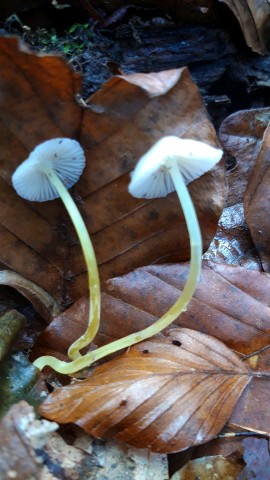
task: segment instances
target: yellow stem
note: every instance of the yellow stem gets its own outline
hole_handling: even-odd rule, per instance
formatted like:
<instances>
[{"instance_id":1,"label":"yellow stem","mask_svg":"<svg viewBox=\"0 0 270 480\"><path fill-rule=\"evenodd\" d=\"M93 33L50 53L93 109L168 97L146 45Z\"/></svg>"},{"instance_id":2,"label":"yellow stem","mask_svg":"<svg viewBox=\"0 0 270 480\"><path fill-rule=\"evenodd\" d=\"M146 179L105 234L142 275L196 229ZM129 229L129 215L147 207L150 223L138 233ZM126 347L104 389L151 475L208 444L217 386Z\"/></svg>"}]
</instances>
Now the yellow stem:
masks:
<instances>
[{"instance_id":1,"label":"yellow stem","mask_svg":"<svg viewBox=\"0 0 270 480\"><path fill-rule=\"evenodd\" d=\"M56 189L64 204L69 214L74 226L81 244L82 249L87 268L89 285L89 289L90 305L88 325L86 332L69 347L68 354L71 359L83 358L80 353L81 349L89 344L94 338L98 332L100 320L100 283L97 263L92 243L84 222L78 209L67 189L57 175L53 170L49 170L46 174Z\"/></svg>"},{"instance_id":2,"label":"yellow stem","mask_svg":"<svg viewBox=\"0 0 270 480\"><path fill-rule=\"evenodd\" d=\"M190 238L191 253L190 270L187 282L180 297L170 309L158 320L152 325L139 332L134 333L123 338L101 347L69 363L61 361L51 356L45 356L41 357L34 362L34 365L41 370L44 366L49 366L61 373L66 374L70 374L87 367L96 361L110 354L144 340L158 333L172 323L182 312L186 310L188 304L192 297L197 285L200 273L202 258L202 242L200 229L195 210L187 188L181 174L176 166L172 165L167 166L172 178L181 204L186 221Z\"/></svg>"}]
</instances>

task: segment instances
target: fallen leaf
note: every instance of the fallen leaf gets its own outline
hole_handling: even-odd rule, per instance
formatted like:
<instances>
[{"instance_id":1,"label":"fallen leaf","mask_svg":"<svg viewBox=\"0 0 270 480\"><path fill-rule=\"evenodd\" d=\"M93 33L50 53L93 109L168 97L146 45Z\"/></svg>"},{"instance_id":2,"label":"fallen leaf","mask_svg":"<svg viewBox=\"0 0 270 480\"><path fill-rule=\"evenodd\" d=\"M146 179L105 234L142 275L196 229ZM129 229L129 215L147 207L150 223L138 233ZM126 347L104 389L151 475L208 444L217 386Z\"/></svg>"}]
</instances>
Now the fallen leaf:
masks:
<instances>
[{"instance_id":1,"label":"fallen leaf","mask_svg":"<svg viewBox=\"0 0 270 480\"><path fill-rule=\"evenodd\" d=\"M91 453L97 461L97 468L95 474L95 480L117 480L121 479L130 480L165 480L169 478L168 469L168 460L167 455L153 453L146 449L137 449L120 442L113 440L108 440L100 442L87 435L82 429L75 439L74 446L79 449ZM89 443L91 446L89 449ZM90 472L93 474L93 470Z\"/></svg>"},{"instance_id":2,"label":"fallen leaf","mask_svg":"<svg viewBox=\"0 0 270 480\"><path fill-rule=\"evenodd\" d=\"M63 439L55 430L59 427L55 423L35 419L34 409L22 400L10 410L0 423L1 432L0 453L0 480L9 480L13 478L30 480L55 480L61 478L71 480L102 480L106 479L115 480L122 478L126 480L146 480L145 472L148 480L165 480L168 476L167 456L152 453L146 450L138 450L115 441L102 442L96 441L81 430L73 428L69 435L62 431ZM68 437L66 442L64 437Z\"/></svg>"},{"instance_id":3,"label":"fallen leaf","mask_svg":"<svg viewBox=\"0 0 270 480\"><path fill-rule=\"evenodd\" d=\"M228 170L226 174L229 188L226 205L231 206L243 202L244 196L248 181L260 150L264 133L270 121L270 107L267 108L247 110L234 113L224 120L220 128L219 135L220 140L225 150L232 157L230 161L234 167Z\"/></svg>"},{"instance_id":4,"label":"fallen leaf","mask_svg":"<svg viewBox=\"0 0 270 480\"><path fill-rule=\"evenodd\" d=\"M213 438L221 429L230 416L239 397L252 378L251 370L241 361L239 357L220 342L212 337L187 329L171 329L165 339L155 339L141 343L129 349L127 353L97 368L91 376L80 382L55 390L40 407L40 412L47 418L63 423L74 422L95 437L113 437L139 448L148 448L155 452L167 453L179 451Z\"/></svg>"},{"instance_id":5,"label":"fallen leaf","mask_svg":"<svg viewBox=\"0 0 270 480\"><path fill-rule=\"evenodd\" d=\"M222 480L226 479L235 480L239 478L238 475L243 469L243 462L238 459L229 459L219 455L220 456L213 456L200 458L193 460L189 462L182 468L177 472L173 474L170 480L210 480L208 479Z\"/></svg>"},{"instance_id":6,"label":"fallen leaf","mask_svg":"<svg viewBox=\"0 0 270 480\"><path fill-rule=\"evenodd\" d=\"M220 219L217 232L204 258L214 261L227 263L233 265L240 265L250 268L262 270L262 265L244 215L244 196L248 183L253 177L252 173L260 151L265 131L270 121L270 108L265 108L238 112L225 119L221 126L219 133L220 140L224 148L228 167L226 174L229 188L227 199L227 208L224 209Z\"/></svg>"},{"instance_id":7,"label":"fallen leaf","mask_svg":"<svg viewBox=\"0 0 270 480\"><path fill-rule=\"evenodd\" d=\"M57 301L49 294L43 289L33 282L27 279L21 275L15 272L4 270L0 271L0 285L10 286L10 287L14 288L30 301L37 312L48 322L55 316L60 313L60 307Z\"/></svg>"},{"instance_id":8,"label":"fallen leaf","mask_svg":"<svg viewBox=\"0 0 270 480\"><path fill-rule=\"evenodd\" d=\"M269 376L270 354L269 345L258 352L248 360L252 368L264 374L259 378L254 378L239 400L229 422L230 426L243 429L268 436L270 436L270 419L269 396Z\"/></svg>"},{"instance_id":9,"label":"fallen leaf","mask_svg":"<svg viewBox=\"0 0 270 480\"><path fill-rule=\"evenodd\" d=\"M248 46L250 46L252 50L262 55L264 55L269 52L270 46L270 5L268 1L260 0L218 0L221 2L229 6L229 7L235 15L239 22Z\"/></svg>"},{"instance_id":10,"label":"fallen leaf","mask_svg":"<svg viewBox=\"0 0 270 480\"><path fill-rule=\"evenodd\" d=\"M35 419L34 410L24 401L22 401L14 406L2 420L0 424L1 433L0 452L0 476L1 480L9 480L13 478L22 479L41 479L42 465L40 457L36 451L37 449L41 450L45 443L49 440L51 432L55 431L58 426L54 423L49 422L45 420L39 420Z\"/></svg>"},{"instance_id":11,"label":"fallen leaf","mask_svg":"<svg viewBox=\"0 0 270 480\"><path fill-rule=\"evenodd\" d=\"M238 477L237 476L238 480L258 479L269 480L270 478L270 462L269 447L267 439L257 438L247 438L242 441L245 450L243 455L246 465L246 466Z\"/></svg>"},{"instance_id":12,"label":"fallen leaf","mask_svg":"<svg viewBox=\"0 0 270 480\"><path fill-rule=\"evenodd\" d=\"M78 202L87 227L92 235L102 279L106 279L124 273L144 264L162 259L183 260L189 258L189 240L183 215L174 193L165 199L149 201L135 199L128 194L127 189L130 173L140 156L161 136L170 134L202 140L216 147L217 139L196 86L185 68L176 71L141 75L135 86L129 77L113 78L87 101L88 108L81 108L74 99L80 88L80 79L60 57L36 55L29 52L25 45L13 38L2 38L0 45L0 82L1 92L0 135L1 139L0 218L0 262L38 284L58 300L67 304L81 297L87 290L87 276L81 251L60 201L56 200L45 204L29 203L18 197L10 185L10 178L15 169L36 145L49 138L62 136L78 138L86 153L87 166L76 189ZM190 185L190 192L197 210L202 230L205 250L213 237L224 202L224 166L220 165L212 171ZM153 98L144 88L151 78L152 90L158 87L160 95Z\"/></svg>"},{"instance_id":13,"label":"fallen leaf","mask_svg":"<svg viewBox=\"0 0 270 480\"><path fill-rule=\"evenodd\" d=\"M196 459L200 459L204 457L224 457L227 459L236 459L244 468L243 457L243 449L242 444L243 436L239 435L234 435L240 431L239 427L230 427L226 424L219 434L213 439L201 445L195 446L181 452L179 452L170 456L170 467L172 472L177 472L189 462ZM241 431L243 435L245 432Z\"/></svg>"},{"instance_id":14,"label":"fallen leaf","mask_svg":"<svg viewBox=\"0 0 270 480\"><path fill-rule=\"evenodd\" d=\"M203 332L213 336L220 340L229 347L241 353L248 354L269 344L270 334L270 309L269 296L270 280L267 274L242 268L208 262L204 262L200 280L193 298L189 304L186 312L183 312L174 324ZM148 326L167 311L180 296L186 282L189 270L189 264L178 265L158 265L141 268L122 277L111 279L103 284L101 323L100 330L95 340L96 345L100 346L113 340L127 335ZM51 354L63 358L70 344L84 332L88 317L88 302L86 298L82 298L71 307L53 320L40 337L33 352L35 357L46 354Z\"/></svg>"},{"instance_id":15,"label":"fallen leaf","mask_svg":"<svg viewBox=\"0 0 270 480\"><path fill-rule=\"evenodd\" d=\"M270 323L269 283L270 279L268 274L239 267L204 262L201 278L194 296L187 309L174 324L206 333L215 337L234 350L247 355L269 345ZM100 331L94 342L99 346L139 330L151 324L169 308L179 296L185 284L189 269L187 264L177 265L151 266L139 269L123 277L112 279L104 284L102 299L102 319ZM82 298L50 324L38 341L33 353L34 358L41 355L55 355L64 360L68 346L84 331L88 316L88 304L86 299ZM270 433L269 382L267 378L254 378L241 397L229 422L246 429L255 429L256 431ZM255 363L254 368L264 371L269 369L270 357L263 351L259 364Z\"/></svg>"},{"instance_id":16,"label":"fallen leaf","mask_svg":"<svg viewBox=\"0 0 270 480\"><path fill-rule=\"evenodd\" d=\"M242 203L230 206L224 209L219 222L216 234L203 258L212 262L225 263L229 265L236 265L254 269L255 270L262 270L261 262L252 239L250 231L245 220L244 211L244 207Z\"/></svg>"},{"instance_id":17,"label":"fallen leaf","mask_svg":"<svg viewBox=\"0 0 270 480\"><path fill-rule=\"evenodd\" d=\"M44 448L44 453L43 457L45 462L44 470L58 478L60 468L64 479L72 480L117 480L121 479L130 480L164 480L168 479L168 464L167 455L156 454L144 449L136 449L117 441L111 440L105 440L101 442L88 435L81 429L72 425L60 429L61 436L56 433L52 435L50 441ZM48 480L45 475L44 480Z\"/></svg>"},{"instance_id":18,"label":"fallen leaf","mask_svg":"<svg viewBox=\"0 0 270 480\"><path fill-rule=\"evenodd\" d=\"M253 240L261 259L263 267L266 272L270 272L270 247L269 243L270 233L270 223L268 220L270 205L270 195L269 191L270 187L270 173L269 162L270 140L270 127L269 125L265 132L260 152L255 165L246 190L244 199L245 213L247 223L250 229Z\"/></svg>"}]
</instances>

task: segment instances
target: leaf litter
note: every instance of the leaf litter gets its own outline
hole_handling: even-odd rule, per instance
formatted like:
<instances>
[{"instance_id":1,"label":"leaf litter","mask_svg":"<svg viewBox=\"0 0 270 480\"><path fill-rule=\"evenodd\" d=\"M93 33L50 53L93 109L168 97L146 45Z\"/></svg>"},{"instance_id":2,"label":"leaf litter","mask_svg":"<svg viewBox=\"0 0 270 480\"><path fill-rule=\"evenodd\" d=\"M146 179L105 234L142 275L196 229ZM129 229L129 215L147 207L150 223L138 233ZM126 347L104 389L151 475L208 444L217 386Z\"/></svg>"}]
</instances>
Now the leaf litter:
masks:
<instances>
[{"instance_id":1,"label":"leaf litter","mask_svg":"<svg viewBox=\"0 0 270 480\"><path fill-rule=\"evenodd\" d=\"M133 347L124 355L95 369L94 373L88 378L72 385L55 390L41 406L39 411L47 418L64 423L74 422L96 437L113 437L137 447L148 448L153 451L161 453L170 453L181 450L213 438L221 429L230 416L235 404L243 390L251 380L252 375L250 369L230 350L214 338L188 329L171 329L165 339L145 341Z\"/></svg>"},{"instance_id":2,"label":"leaf litter","mask_svg":"<svg viewBox=\"0 0 270 480\"><path fill-rule=\"evenodd\" d=\"M53 57L37 57L26 53L23 47L20 52L16 52L16 41L11 40L8 46L8 55L6 55L6 44L4 48L4 58L9 58L13 66L9 71L7 77L4 78L7 80L11 73L11 78L14 79L17 66L26 74L31 71L31 62L38 62L40 71L34 75L29 88L27 82L22 82L21 98L12 99L9 112L3 108L2 133L8 147L4 165L9 168L4 171L4 178L3 188L13 202L15 198L13 192L8 188L9 174L14 166L14 158L17 164L27 156L27 151L31 150L32 147L29 142L38 143L44 139L38 138L40 134L32 121L36 122L38 117L41 120L42 102L36 102L35 92L42 90L41 99L44 103L52 98L47 110L50 112L49 118L45 115L44 118L49 126L48 130L53 137L58 128L65 131L75 132L80 124L80 139L85 147L92 150L96 160L93 161L93 171L95 166L96 172L87 172L87 177L85 176L77 189L77 199L84 198L84 204L81 207L83 214L97 235L97 244L99 239L98 234L106 232L106 228L109 228L111 219L108 213L112 211L114 216L117 209L121 210L121 205L125 204L124 182L122 182L122 175L125 177L130 169L132 169L132 156L124 160L129 166L122 168L119 176L119 170L114 165L112 177L108 177L107 171L103 169L102 172L96 169L97 165L101 164L104 152L110 156L116 153L118 162L121 157L124 142L126 148L128 144L129 152L134 150L134 158L140 156L140 148L126 142L128 130L133 130L129 128L124 132L124 136L120 136L118 145L117 129L121 130L126 120L125 111L130 96L134 96L134 102L131 109L137 119L138 116L141 123L138 125L143 126L146 120L149 120L149 111L153 114L148 106L152 102L143 91L142 84L138 87L132 83L127 87L128 82L122 79L113 79L101 91L92 96L89 102L90 109L87 109L87 112L79 109L73 99L72 92L77 90L79 84L78 78L66 70L62 61ZM5 215L2 223L2 241L4 242L2 252L4 256L4 262L2 258L1 261L5 264L22 273L29 279L35 281L52 294L55 295L58 300L63 301L63 292L67 292L65 301L77 300L84 293L84 279L83 267L81 263L78 248L57 201L45 208L41 205L31 206L23 202L23 206L19 206L19 211L24 212L24 218L27 219L24 229L20 235L17 230L14 232L17 228L13 214L12 203L5 202L3 198L3 206ZM259 350L268 345L269 314L267 313L268 304L265 298L268 286L268 277L260 272L244 271L243 268L240 276L239 267L230 267L225 265L215 265L212 263L212 268L217 274L228 281L228 292L218 295L219 288L211 288L210 303L214 303L214 308L210 306L214 311L207 320L204 310L200 315L197 313L197 318L192 314L183 321L188 323L188 326L200 330L198 318L205 318L205 325L201 328L204 333L208 333L208 327L217 314L223 314L224 300L232 306L232 297L233 301L237 298L234 288L229 288L233 277L236 286L245 295L238 300L235 310L232 308L232 318L236 320L235 324L236 337L230 337L230 333L226 333L227 325L225 322L226 312L222 324L216 323L216 330L221 326L218 335L213 335L241 353L252 353L253 350ZM236 364L240 366L239 388L231 391L229 388L227 393L230 400L227 404L227 410L221 414L219 429L213 423L211 432L211 417L205 416L205 429L202 427L204 442L207 438L212 438L221 428L227 419L228 420L239 397L244 388L244 395L242 395L231 418L235 425L243 425L244 428L249 428L247 417L242 421L241 414L245 411L245 394L248 392L249 402L248 405L253 407L253 414L255 415L255 423L257 422L257 428L261 422L258 420L261 404L252 405L252 398L258 394L266 408L264 420L268 415L266 396L260 397L260 384L264 382L265 393L268 387L268 379L254 378L250 381L253 375L247 362L241 361L241 357L237 356L224 345L221 348L227 349L229 357L239 363ZM197 186L192 189L192 184L190 189L197 208L200 220L206 224L207 230L204 230L205 247L209 244L214 235L219 215L221 213L224 199L224 175L223 170L218 170L217 177L207 179L208 190L206 195L206 189L204 189L204 197L199 199L196 195L199 189ZM158 242L151 241L151 248L144 248L144 242L137 247L140 238L135 238L136 249L135 251L142 250L135 259L135 264L125 252L120 251L120 255L116 255L116 260L102 260L100 262L103 280L113 275L122 274L144 263L146 259L151 262L158 260L160 257L157 256L158 249L154 253L155 256L152 258L151 254L153 247L161 246L164 252L165 243L160 245L161 237L159 232L156 234ZM119 311L124 319L123 312L125 312L125 320L129 319L128 326L126 321L121 324L121 328L134 328L136 318L138 329L142 328L142 322L145 322L145 319L152 322L160 313L154 314L142 311L142 315L140 316L141 308L136 305L134 307L131 302L131 309L128 301L121 299L120 303L118 297L115 300L106 290L102 297L105 304L105 309L108 308L108 314L110 301L111 316L118 319ZM56 77L52 75L45 87L44 80L45 65L47 69L47 72L56 71L56 65L62 64L66 82L63 80L62 85L58 85L58 93L61 87L63 91L61 96L66 108L74 112L73 118L71 114L69 124L65 124L63 112L55 107L60 104L56 100ZM196 139L199 131L196 127L196 107L198 111L202 108L199 97L196 100L195 112L189 112L189 100L184 105L186 105L187 116L184 116L183 125L177 123L168 125L168 128L173 129L173 133L180 135L185 135L184 127L189 125L189 129L193 126L193 130ZM18 126L22 122L25 122L21 111L19 115L19 106L26 100L26 106L31 104L35 106L33 113L36 118L30 119L30 129L32 129L28 142L23 138L23 132L20 132ZM91 379L107 368L109 371L117 362L121 365L129 355L132 358L134 352L139 352L141 345L131 348L129 352L94 370L93 377L87 378L84 382L91 382ZM183 254L173 248L161 257L167 261L183 260L188 257L188 249L185 250L185 236L184 235ZM82 320L86 308L86 300L82 298L70 308L71 311L73 307L75 313L77 315L76 328L80 331L82 328L80 317L82 313ZM188 91L197 94L193 84L191 83L186 70L184 70L180 76L180 85L183 80L182 92L183 97ZM251 366L256 366L255 372L267 367L267 354L263 351L250 361ZM97 341L103 343L114 338L117 329L111 324L102 331ZM52 321L52 326L56 325L60 318L60 329L58 333L62 337L62 355L65 353L65 340L66 330L63 335L63 319L66 315L69 318L69 310ZM142 220L149 222L149 217L147 216L147 204L138 209L140 211L145 207L145 214L134 219L134 216L132 213L132 228L141 229L143 224ZM202 129L201 135L205 141L209 134L213 144L217 143L211 125L204 117L203 124L205 129ZM97 219L93 217L93 208L89 208L89 191L92 199L91 207L104 197L105 203L99 213L101 213ZM121 205L117 202L113 189L106 189L107 186L116 180L122 183L120 188ZM20 245L19 261L16 267L10 256L10 252L14 248L16 238L17 245ZM94 431L99 431L104 426L105 432L112 427L113 432L117 427L105 425L110 419L109 417L94 425ZM160 126L155 132L152 130L149 136L144 133L143 141L145 146L156 134L157 137L164 133ZM53 263L51 265L49 278L45 278L44 273L46 270L42 270L44 264L44 252L46 252L46 262L48 263L48 258L53 259ZM167 302L159 303L159 295L153 295L150 288L150 297L153 297L152 306L155 312ZM177 449L187 448L189 445L196 444L196 440L193 439L196 437L196 429L193 432L192 440L183 447L181 435ZM166 106L166 101L162 103L158 96L158 100L152 109L155 113ZM111 231L108 237L103 238L113 239L112 247L116 238L118 242L123 232L120 230L111 236ZM12 136L4 127L3 120L8 123L11 119L11 113L15 123L11 123ZM168 303L174 295L175 286L168 282L169 288L166 290L169 293ZM33 224L39 235L32 238L29 236L29 226ZM136 212L136 209L130 210L130 204L126 203L124 212L120 212L124 220L128 215L126 208L128 208L128 212ZM179 236L179 223L175 229L172 229L170 235L167 234L167 239L175 235L175 238ZM163 451L163 447L166 449L168 446L162 444L162 433L158 430L159 436L157 436L156 445L161 441L161 451ZM33 270L27 269L26 264L24 265L25 258L31 259L32 265L35 266ZM44 348L44 340L48 334L48 328L36 349ZM265 127L267 126L267 116L269 112L264 111L257 112L264 117L262 121L265 122ZM64 270L67 257L71 259L71 270ZM152 342L159 344L166 341L162 335ZM261 430L269 434L269 422L264 424ZM7 98L11 99L10 88L6 80L5 87L7 91ZM262 136L259 135L256 141L259 152ZM155 442L156 431L155 434L152 432L150 424L150 438ZM249 123L252 133L253 129L252 119L256 121L256 116L251 117ZM92 111L91 106L98 106L99 114ZM241 310L241 301L245 298L244 305L246 305L244 311ZM46 347L53 349L56 347L49 341ZM207 341L220 342L206 335ZM237 373L235 372L232 374L230 380L235 381ZM251 296L251 311L249 310L250 305L246 298ZM73 285L69 285L67 277L73 279ZM242 329L246 332L246 336L241 340ZM160 219L161 225L164 220L164 210ZM211 222L205 214L211 212ZM241 404L241 412L238 411L238 418L237 417L237 407ZM155 204L156 211L159 211L161 205ZM41 232L45 228L45 235L42 240ZM171 100L168 99L167 105L173 103L173 96ZM156 122L162 121L160 115L157 116ZM176 87L175 85L170 88L169 95L171 90L174 92ZM57 248L52 249L53 245L55 248L55 238L57 238ZM245 188L242 188L241 199L242 201ZM214 188L209 192L209 182ZM207 293L204 293L203 302L208 303L205 300ZM190 320L194 320L194 325L197 321L197 326L193 326ZM173 202L168 207L168 210L172 210ZM116 279L116 288L117 288L117 281L120 281L120 287L122 279ZM94 124L90 126L90 120L95 120ZM252 388L252 384L256 381L256 388ZM210 207L211 200L216 208ZM145 293L142 285L140 294ZM10 150L10 143L16 150ZM7 244L10 242L10 251L7 249ZM220 183L222 186L221 192L218 191ZM64 388L77 388L76 385ZM188 269L185 267L184 279ZM134 289L134 277L131 284ZM120 427L126 420L120 421ZM65 84L69 86L68 92L65 87ZM118 221L118 219L114 217L113 222ZM73 286L73 294L69 292ZM120 154L117 149L120 144ZM147 113L144 118L145 107ZM107 283L110 285L115 279ZM211 286L215 287L215 280ZM254 155L254 164L257 155ZM125 295L129 292L124 289ZM111 200L110 211L108 207ZM146 230L141 232L146 235ZM196 331L191 334L196 336ZM82 117L82 123L80 123L80 117ZM109 286L114 290L115 286ZM198 312L201 305L198 304ZM123 334L123 330L117 332ZM218 371L217 375L223 375ZM118 102L122 108L119 109ZM199 204L204 208L200 209ZM247 388L244 387L250 382ZM54 120L50 123L50 118ZM146 267L151 269L156 267ZM209 381L211 385L211 375ZM129 427L125 428L129 432ZM51 92L54 91L54 97ZM98 223L101 220L101 226ZM175 268L181 268L177 265ZM108 306L105 301L108 300ZM119 309L119 303L122 307ZM78 305L80 306L80 315ZM200 404L201 409L204 406ZM112 91L113 95L109 96ZM116 142L111 144L110 141ZM103 143L99 143L102 139ZM121 427L119 435L121 435ZM164 267L164 272L167 267ZM194 299L195 304L196 294ZM112 329L109 335L109 330ZM110 121L113 119L114 123ZM215 302L215 295L217 298ZM251 328L250 332L247 330ZM169 336L170 332L166 334ZM128 316L132 313L131 317Z\"/></svg>"},{"instance_id":3,"label":"leaf litter","mask_svg":"<svg viewBox=\"0 0 270 480\"><path fill-rule=\"evenodd\" d=\"M1 159L1 217L1 262L42 287L62 303L78 300L87 290L87 274L80 248L59 201L53 201L45 204L29 203L18 197L10 185L10 178L15 169L28 155L36 145L51 137L76 137L86 152L87 165L76 190L76 197L84 219L92 237L99 265L101 278L106 279L124 273L142 265L162 259L187 260L189 256L189 242L184 220L174 193L165 199L149 201L134 199L127 192L129 174L139 157L161 136L170 134L202 140L214 146L219 145L214 129L208 117L197 87L191 78L186 68L155 74L132 75L128 77L114 77L89 99L89 108L82 108L74 99L80 88L80 79L59 56L32 55L22 43L13 38L2 38L0 43L1 67L1 99L0 132L2 140ZM209 245L223 207L225 192L224 164L220 164L214 170L192 184L189 191L198 210L205 250ZM181 250L178 239L180 234L182 241ZM14 249L17 253L15 262Z\"/></svg>"}]
</instances>

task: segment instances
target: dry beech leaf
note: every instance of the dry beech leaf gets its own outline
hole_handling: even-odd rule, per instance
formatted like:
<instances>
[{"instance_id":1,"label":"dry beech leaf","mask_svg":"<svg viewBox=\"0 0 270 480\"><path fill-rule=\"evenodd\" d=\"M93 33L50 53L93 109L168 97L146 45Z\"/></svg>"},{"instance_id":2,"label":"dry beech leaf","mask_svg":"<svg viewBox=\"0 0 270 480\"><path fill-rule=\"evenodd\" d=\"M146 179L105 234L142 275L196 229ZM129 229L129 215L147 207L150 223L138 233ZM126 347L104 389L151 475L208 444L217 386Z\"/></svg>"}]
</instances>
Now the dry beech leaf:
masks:
<instances>
[{"instance_id":1,"label":"dry beech leaf","mask_svg":"<svg viewBox=\"0 0 270 480\"><path fill-rule=\"evenodd\" d=\"M43 318L49 322L52 318L60 313L60 307L58 303L50 294L33 282L27 279L18 273L6 270L2 270L4 271L0 271L0 285L10 286L18 291L32 303L35 309Z\"/></svg>"},{"instance_id":2,"label":"dry beech leaf","mask_svg":"<svg viewBox=\"0 0 270 480\"><path fill-rule=\"evenodd\" d=\"M259 378L254 378L239 400L230 420L230 425L234 428L240 428L260 434L264 434L269 437L270 435L270 417L269 394L269 376L270 354L270 347L268 345L256 354L248 359L250 366L260 372L266 372L266 375Z\"/></svg>"},{"instance_id":3,"label":"dry beech leaf","mask_svg":"<svg viewBox=\"0 0 270 480\"><path fill-rule=\"evenodd\" d=\"M243 268L207 262L203 262L202 274L193 298L188 307L174 323L175 324L203 332L213 336L225 343L228 347L245 354L249 354L269 344L270 336L270 301L269 297L270 279L267 274ZM179 296L185 285L189 271L189 264L152 266L138 269L122 277L112 279L103 284L101 323L100 330L94 342L99 346L139 330L151 324L169 309ZM88 317L88 301L83 297L71 307L53 320L38 340L33 355L52 354L60 357L65 354L70 344L84 332Z\"/></svg>"},{"instance_id":4,"label":"dry beech leaf","mask_svg":"<svg viewBox=\"0 0 270 480\"><path fill-rule=\"evenodd\" d=\"M185 466L175 473L173 475L170 480L207 480L211 479L216 480L235 480L239 478L238 475L243 469L243 463L240 459L230 458L226 458L220 455L216 455L218 456L213 456L198 458L188 462Z\"/></svg>"},{"instance_id":5,"label":"dry beech leaf","mask_svg":"<svg viewBox=\"0 0 270 480\"><path fill-rule=\"evenodd\" d=\"M213 438L221 429L230 416L239 397L252 378L252 373L248 366L243 363L238 356L219 341L207 335L188 329L171 329L166 338L146 341L131 348L123 355L97 368L91 376L80 382L55 390L40 407L40 411L46 418L63 423L74 422L95 437L112 437L136 447L150 449L155 452L167 453L179 451Z\"/></svg>"},{"instance_id":6,"label":"dry beech leaf","mask_svg":"<svg viewBox=\"0 0 270 480\"><path fill-rule=\"evenodd\" d=\"M270 5L268 1L262 0L218 0L229 6L235 15L239 22L248 46L250 46L252 50L262 55L268 53L270 48Z\"/></svg>"},{"instance_id":7,"label":"dry beech leaf","mask_svg":"<svg viewBox=\"0 0 270 480\"><path fill-rule=\"evenodd\" d=\"M266 272L270 272L270 244L269 240L270 236L270 224L269 220L270 200L270 170L269 163L270 141L270 126L268 126L263 138L261 149L256 162L246 190L244 198L245 214L247 223L251 232L253 240L261 259L263 267Z\"/></svg>"},{"instance_id":8,"label":"dry beech leaf","mask_svg":"<svg viewBox=\"0 0 270 480\"><path fill-rule=\"evenodd\" d=\"M0 207L0 262L35 282L59 300L74 301L87 291L87 278L83 256L60 200L38 204L27 202L17 196L10 184L11 174L36 145L49 138L62 136L75 137L86 151L87 166L76 188L77 198L83 217L92 236L102 279L106 279L124 273L144 264L164 259L180 261L189 258L189 240L183 215L174 193L165 199L149 201L135 199L128 194L127 188L131 171L141 155L161 136L170 134L202 140L214 146L218 145L214 129L209 119L198 90L186 68L154 74L144 74L133 77L113 78L89 99L88 108L82 108L75 102L75 96L79 91L80 79L60 57L29 54L25 46L13 38L2 38L0 44L0 83L1 93L0 128L1 148ZM224 167L222 163L212 171L190 185L190 192L197 210L202 230L205 250L213 237L224 202ZM151 82L151 94L146 93Z\"/></svg>"},{"instance_id":9,"label":"dry beech leaf","mask_svg":"<svg viewBox=\"0 0 270 480\"><path fill-rule=\"evenodd\" d=\"M243 202L244 194L250 176L260 150L264 133L270 121L270 107L261 109L254 109L237 112L233 114L224 120L220 128L219 135L220 140L224 148L236 162L236 166L227 172L227 176L229 189L226 203L228 207Z\"/></svg>"},{"instance_id":10,"label":"dry beech leaf","mask_svg":"<svg viewBox=\"0 0 270 480\"><path fill-rule=\"evenodd\" d=\"M194 329L213 336L240 353L247 354L268 346L270 338L270 301L269 297L270 279L268 274L233 266L204 262L201 278L194 296L187 309L175 323L180 326ZM102 319L100 331L94 342L99 346L139 330L151 324L169 308L179 296L185 284L189 270L189 264L152 266L139 269L123 277L113 279L103 284L102 307ZM64 358L70 344L84 332L88 317L88 303L84 297L62 314L54 319L39 339L34 350L34 358L40 355L49 354ZM254 378L239 400L230 422L240 427L270 434L269 380L265 378ZM258 363L253 364L257 370L264 371L269 369L270 354L263 352Z\"/></svg>"}]
</instances>

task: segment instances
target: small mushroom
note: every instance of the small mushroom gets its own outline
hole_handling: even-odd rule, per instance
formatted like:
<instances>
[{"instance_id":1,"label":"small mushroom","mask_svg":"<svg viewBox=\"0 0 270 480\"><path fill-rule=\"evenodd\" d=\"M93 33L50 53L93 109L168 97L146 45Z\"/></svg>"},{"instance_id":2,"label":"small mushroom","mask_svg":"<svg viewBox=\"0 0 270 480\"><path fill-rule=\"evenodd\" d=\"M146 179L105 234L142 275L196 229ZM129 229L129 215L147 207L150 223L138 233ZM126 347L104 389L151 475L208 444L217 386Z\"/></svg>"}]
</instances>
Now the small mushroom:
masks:
<instances>
[{"instance_id":1,"label":"small mushroom","mask_svg":"<svg viewBox=\"0 0 270 480\"><path fill-rule=\"evenodd\" d=\"M200 229L195 209L186 185L210 170L219 162L223 155L223 151L202 142L189 139L181 139L175 136L167 136L158 141L139 161L133 173L128 189L133 196L139 198L151 198L164 197L176 190L185 217L190 239L190 270L186 285L180 297L172 307L156 322L151 326L137 333L138 342L158 333L170 324L185 310L195 291L199 278L202 261L202 241Z\"/></svg>"},{"instance_id":2,"label":"small mushroom","mask_svg":"<svg viewBox=\"0 0 270 480\"><path fill-rule=\"evenodd\" d=\"M27 159L17 168L12 177L12 183L17 193L26 200L41 202L61 197L73 223L81 244L87 268L90 293L90 303L89 322L86 332L70 346L68 353L70 358L73 359L81 357L80 350L91 342L98 330L100 317L100 286L98 270L95 254L88 232L78 209L67 189L73 186L77 181L81 175L85 166L85 158L84 153L79 143L73 139L65 138L55 138L44 142L39 145L32 151Z\"/></svg>"},{"instance_id":3,"label":"small mushroom","mask_svg":"<svg viewBox=\"0 0 270 480\"><path fill-rule=\"evenodd\" d=\"M57 360L49 356L41 357L33 363L37 368L41 369L48 365L62 373L70 374L88 366L99 359L105 356L144 340L158 333L170 324L185 310L195 291L200 274L202 259L202 242L200 230L195 210L186 185L211 169L219 162L223 154L222 150L210 146L202 142L188 139L183 139L173 136L169 136L161 139L140 159L132 175L132 179L129 186L129 191L133 196L147 198L163 197L176 190L184 213L190 238L191 253L190 270L187 282L180 297L172 307L158 320L152 325L139 332L134 333L97 349L70 363Z\"/></svg>"}]
</instances>

